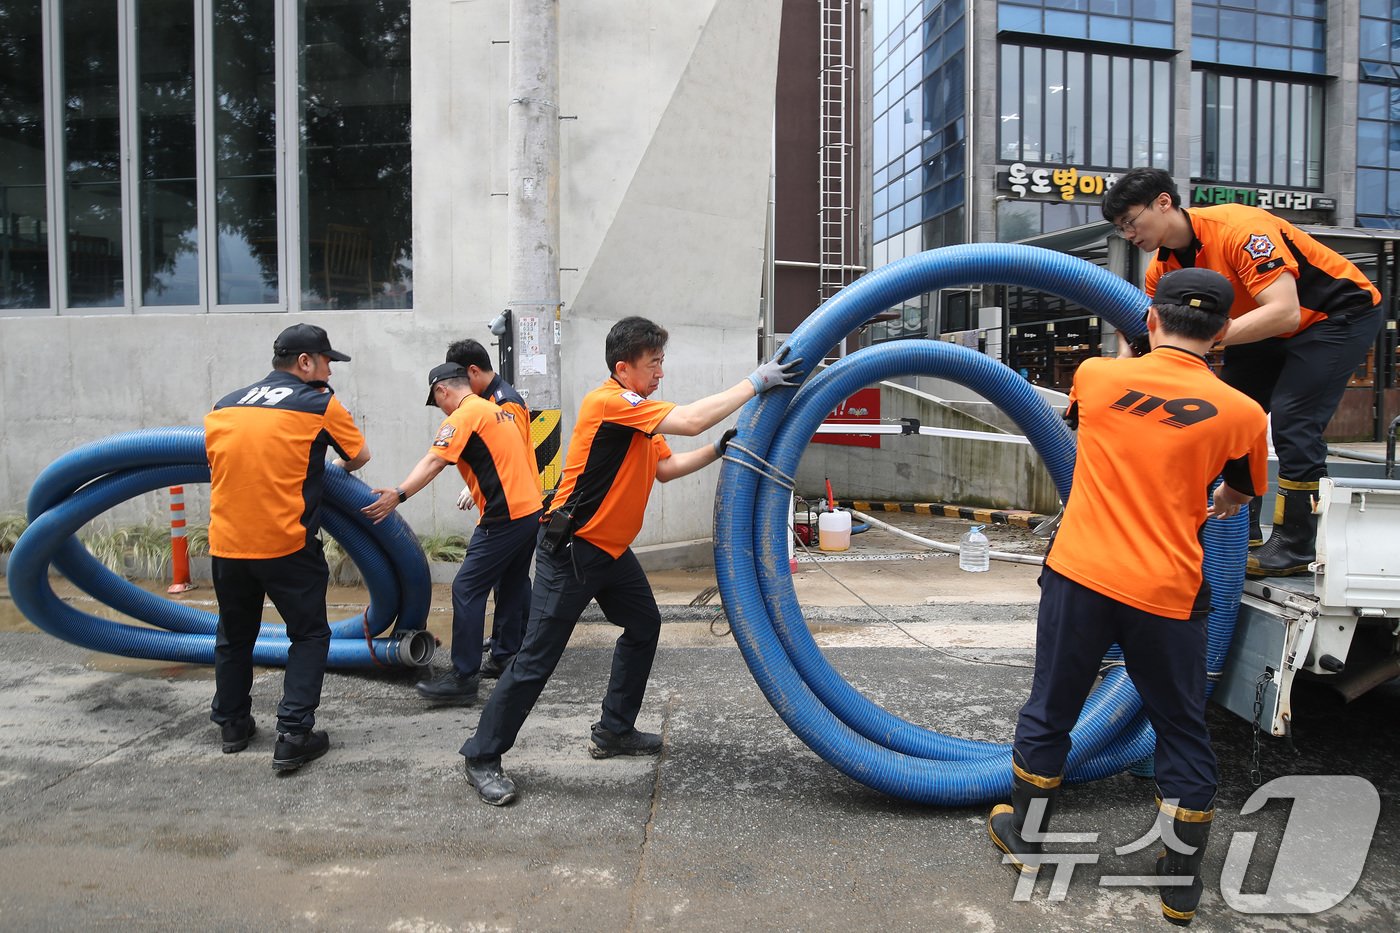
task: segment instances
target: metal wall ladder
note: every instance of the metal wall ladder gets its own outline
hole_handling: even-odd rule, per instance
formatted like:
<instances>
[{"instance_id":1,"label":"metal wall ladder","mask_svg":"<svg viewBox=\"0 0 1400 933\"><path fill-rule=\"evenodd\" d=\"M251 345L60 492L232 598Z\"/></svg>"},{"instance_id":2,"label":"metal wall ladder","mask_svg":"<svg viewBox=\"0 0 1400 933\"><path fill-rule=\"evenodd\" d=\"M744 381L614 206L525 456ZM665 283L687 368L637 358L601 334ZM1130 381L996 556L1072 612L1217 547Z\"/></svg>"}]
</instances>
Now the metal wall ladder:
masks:
<instances>
[{"instance_id":1,"label":"metal wall ladder","mask_svg":"<svg viewBox=\"0 0 1400 933\"><path fill-rule=\"evenodd\" d=\"M848 0L819 0L821 7L820 19L819 134L819 302L826 301L849 282L852 249L853 200L848 193L853 180L851 171L852 147L848 121L848 102L852 87L851 67L847 57Z\"/></svg>"}]
</instances>

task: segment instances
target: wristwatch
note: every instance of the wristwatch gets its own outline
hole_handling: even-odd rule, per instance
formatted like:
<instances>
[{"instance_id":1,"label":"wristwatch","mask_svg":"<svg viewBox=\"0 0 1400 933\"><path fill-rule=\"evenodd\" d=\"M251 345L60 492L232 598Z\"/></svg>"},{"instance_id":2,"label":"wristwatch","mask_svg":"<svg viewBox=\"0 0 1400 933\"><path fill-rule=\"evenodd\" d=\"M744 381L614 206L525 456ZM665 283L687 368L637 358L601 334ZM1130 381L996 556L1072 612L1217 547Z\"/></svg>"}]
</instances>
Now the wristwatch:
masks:
<instances>
[{"instance_id":1,"label":"wristwatch","mask_svg":"<svg viewBox=\"0 0 1400 933\"><path fill-rule=\"evenodd\" d=\"M404 490L400 487L396 486L394 489L400 503L407 502L408 496Z\"/></svg>"}]
</instances>

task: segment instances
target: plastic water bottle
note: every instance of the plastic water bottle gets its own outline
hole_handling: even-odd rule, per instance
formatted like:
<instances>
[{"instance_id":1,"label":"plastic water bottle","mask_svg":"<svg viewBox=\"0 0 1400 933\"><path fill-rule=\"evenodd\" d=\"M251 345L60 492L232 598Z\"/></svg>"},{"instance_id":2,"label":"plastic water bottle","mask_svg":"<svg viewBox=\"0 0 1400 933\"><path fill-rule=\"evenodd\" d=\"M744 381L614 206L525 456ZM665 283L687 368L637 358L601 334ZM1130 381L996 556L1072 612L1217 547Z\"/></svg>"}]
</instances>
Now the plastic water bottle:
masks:
<instances>
[{"instance_id":1,"label":"plastic water bottle","mask_svg":"<svg viewBox=\"0 0 1400 933\"><path fill-rule=\"evenodd\" d=\"M971 572L988 572L990 563L989 552L990 548L989 539L981 532L985 525L975 525L960 539L959 552L959 566L961 570Z\"/></svg>"}]
</instances>

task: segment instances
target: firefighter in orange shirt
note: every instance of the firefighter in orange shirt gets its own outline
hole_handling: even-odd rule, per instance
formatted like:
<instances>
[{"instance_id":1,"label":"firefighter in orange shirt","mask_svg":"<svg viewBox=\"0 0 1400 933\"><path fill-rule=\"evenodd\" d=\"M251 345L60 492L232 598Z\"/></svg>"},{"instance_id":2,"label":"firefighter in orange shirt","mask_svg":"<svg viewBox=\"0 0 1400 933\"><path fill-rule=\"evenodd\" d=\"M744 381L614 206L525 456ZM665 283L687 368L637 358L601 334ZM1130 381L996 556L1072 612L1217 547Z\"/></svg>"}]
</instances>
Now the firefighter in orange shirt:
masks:
<instances>
[{"instance_id":1,"label":"firefighter in orange shirt","mask_svg":"<svg viewBox=\"0 0 1400 933\"><path fill-rule=\"evenodd\" d=\"M270 598L284 620L290 644L277 716L278 737L273 754L274 770L291 771L324 754L330 746L326 732L314 729L331 637L325 599L329 573L318 534L326 451L331 446L340 454L335 465L354 471L371 458L360 431L328 385L331 361L349 361L351 357L332 349L324 328L299 323L285 329L274 341L273 371L259 381L226 395L205 418L206 446L211 472L209 544L219 615L215 652L216 690L210 718L221 727L224 753L243 751L256 731L250 700L253 647L261 625L264 597Z\"/></svg>"},{"instance_id":2,"label":"firefighter in orange shirt","mask_svg":"<svg viewBox=\"0 0 1400 933\"><path fill-rule=\"evenodd\" d=\"M532 458L535 452L531 436L531 413L522 395L513 386L494 371L488 351L479 341L467 338L450 343L446 355L446 362L458 364L466 370L473 393L492 402L511 415ZM505 617L500 611L502 596L498 588L495 595L496 610L493 615L491 636L483 651L480 671L481 677L492 678L498 677L520 646L528 610L528 598L511 617ZM471 492L467 487L459 496L457 503L459 509L468 510L473 507ZM544 493L536 463L536 486Z\"/></svg>"},{"instance_id":3,"label":"firefighter in orange shirt","mask_svg":"<svg viewBox=\"0 0 1400 933\"><path fill-rule=\"evenodd\" d=\"M1208 516L1230 517L1264 488L1267 475L1266 417L1257 404L1213 375L1203 355L1225 330L1233 294L1224 276L1202 268L1165 274L1146 318L1151 352L1138 359L1090 358L1076 372L1065 419L1079 432L1073 488L1042 571L1034 674L1030 696L1019 714L1014 741L1012 804L996 806L989 820L990 837L1014 867L1029 874L1038 870L1042 841L1071 747L1070 734L1110 646L1116 643L1157 736L1155 762L1161 813L1171 821L1167 852L1158 864L1158 874L1175 879L1161 886L1162 912L1172 923L1190 923L1201 893L1199 870L1212 815L1218 774L1205 717L1208 586L1203 577L1200 532ZM1224 474L1208 509L1206 495L1213 479Z\"/></svg>"},{"instance_id":4,"label":"firefighter in orange shirt","mask_svg":"<svg viewBox=\"0 0 1400 933\"><path fill-rule=\"evenodd\" d=\"M495 588L497 592L496 617L509 618L527 611L531 590L529 571L542 504L532 455L521 436L513 413L475 394L466 368L448 361L429 371L427 405L438 407L445 416L426 454L396 488L374 490L379 498L361 511L378 524L400 504L424 488L451 463L456 465L478 506L480 517L466 554L452 585L452 667L436 678L418 683L415 688L423 699L469 706L478 697L486 596Z\"/></svg>"},{"instance_id":5,"label":"firefighter in orange shirt","mask_svg":"<svg viewBox=\"0 0 1400 933\"><path fill-rule=\"evenodd\" d=\"M654 481L667 482L693 473L720 458L733 429L712 445L674 454L662 434L694 436L719 423L758 393L795 383L793 373L802 360L764 362L746 379L727 390L684 405L652 399L662 380L667 331L649 320L629 316L611 327L604 346L610 376L583 399L558 490L541 524L529 621L522 646L485 705L476 732L462 747L467 778L485 803L501 807L516 798L516 784L502 771L501 755L509 749L556 666L583 609L594 598L610 622L624 629L617 641L600 721L592 726L588 748L593 758L660 753L662 737L635 728L660 634L661 619L649 582L630 546L639 531Z\"/></svg>"},{"instance_id":6,"label":"firefighter in orange shirt","mask_svg":"<svg viewBox=\"0 0 1400 933\"><path fill-rule=\"evenodd\" d=\"M1235 298L1229 326L1219 343L1226 348L1221 378L1258 402L1271 415L1279 485L1271 537L1265 544L1259 525L1259 501L1251 505L1251 553L1247 573L1257 577L1306 573L1315 556L1316 517L1313 510L1321 477L1326 474L1326 442L1322 435L1336 410L1350 376L1374 344L1381 322L1379 291L1355 265L1292 224L1259 208L1234 203L1184 210L1173 178L1160 168L1136 168L1123 175L1105 195L1101 213L1138 248L1155 254L1146 274L1145 290L1153 295L1160 277L1173 269L1196 267L1212 269L1229 279Z\"/></svg>"}]
</instances>

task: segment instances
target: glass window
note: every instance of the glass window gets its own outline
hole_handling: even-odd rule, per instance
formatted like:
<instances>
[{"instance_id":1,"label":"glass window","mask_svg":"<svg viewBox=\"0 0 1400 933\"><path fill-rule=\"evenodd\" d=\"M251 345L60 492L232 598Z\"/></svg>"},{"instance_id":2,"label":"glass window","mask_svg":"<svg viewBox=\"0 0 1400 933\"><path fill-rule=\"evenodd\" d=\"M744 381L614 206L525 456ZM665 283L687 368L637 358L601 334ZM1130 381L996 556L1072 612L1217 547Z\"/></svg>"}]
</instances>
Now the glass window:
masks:
<instances>
[{"instance_id":1,"label":"glass window","mask_svg":"<svg viewBox=\"0 0 1400 933\"><path fill-rule=\"evenodd\" d=\"M276 46L275 7L271 0L213 0L214 98L214 189L218 304L269 304L281 301L280 241L277 178Z\"/></svg>"},{"instance_id":2,"label":"glass window","mask_svg":"<svg viewBox=\"0 0 1400 933\"><path fill-rule=\"evenodd\" d=\"M1199 137L1201 149L1201 177L1213 180L1219 180L1219 140L1220 130L1219 107L1219 78L1213 74L1204 74L1201 89L1202 96L1199 108L1202 114L1203 127Z\"/></svg>"},{"instance_id":3,"label":"glass window","mask_svg":"<svg viewBox=\"0 0 1400 933\"><path fill-rule=\"evenodd\" d=\"M1201 72L1193 70L1191 74L1191 100L1194 104L1190 109L1190 137L1193 141L1202 140L1204 123L1202 109L1200 104L1204 99L1202 90L1203 76ZM1203 146L1192 144L1190 154L1190 173L1193 178L1203 177L1204 173L1201 160Z\"/></svg>"},{"instance_id":4,"label":"glass window","mask_svg":"<svg viewBox=\"0 0 1400 933\"><path fill-rule=\"evenodd\" d=\"M1150 108L1151 98L1147 97L1139 104L1133 107L1132 95L1123 95L1130 99L1131 131L1131 165L1145 165L1150 163L1151 156L1150 137ZM1151 85L1150 72L1151 63L1142 59L1132 61L1133 88L1150 89Z\"/></svg>"},{"instance_id":5,"label":"glass window","mask_svg":"<svg viewBox=\"0 0 1400 933\"><path fill-rule=\"evenodd\" d=\"M1290 69L1290 65L1292 53L1289 48L1262 44L1255 46L1256 64L1261 68L1269 68L1281 71L1286 71Z\"/></svg>"},{"instance_id":6,"label":"glass window","mask_svg":"<svg viewBox=\"0 0 1400 933\"><path fill-rule=\"evenodd\" d=\"M1080 52L1068 52L1066 56L1065 78L1066 128L1065 160L1071 164L1082 164L1087 154L1084 145L1084 137L1087 129L1085 119L1085 91L1084 54Z\"/></svg>"},{"instance_id":7,"label":"glass window","mask_svg":"<svg viewBox=\"0 0 1400 933\"><path fill-rule=\"evenodd\" d=\"M139 181L138 192L141 301L146 306L192 306L200 303L198 229L198 161L195 82L192 66L195 50L194 8L191 0L142 0L137 8Z\"/></svg>"},{"instance_id":8,"label":"glass window","mask_svg":"<svg viewBox=\"0 0 1400 933\"><path fill-rule=\"evenodd\" d=\"M1025 48L1023 58L1024 78L1022 88L1022 102L1021 106L1023 143L1022 158L1029 161L1042 161L1042 138L1044 83L1042 79L1042 49Z\"/></svg>"},{"instance_id":9,"label":"glass window","mask_svg":"<svg viewBox=\"0 0 1400 933\"><path fill-rule=\"evenodd\" d=\"M1254 47L1252 43L1232 41L1221 39L1218 44L1218 61L1223 64L1229 64L1249 66L1254 64Z\"/></svg>"},{"instance_id":10,"label":"glass window","mask_svg":"<svg viewBox=\"0 0 1400 933\"><path fill-rule=\"evenodd\" d=\"M1252 16L1254 22L1255 34L1260 41L1280 45L1288 45L1290 38L1290 24L1288 20L1265 14L1256 14Z\"/></svg>"},{"instance_id":11,"label":"glass window","mask_svg":"<svg viewBox=\"0 0 1400 933\"><path fill-rule=\"evenodd\" d=\"M1169 63L1155 60L1152 64L1152 93L1151 164L1155 166L1164 166L1170 163L1171 146L1171 69Z\"/></svg>"},{"instance_id":12,"label":"glass window","mask_svg":"<svg viewBox=\"0 0 1400 933\"><path fill-rule=\"evenodd\" d=\"M1051 11L1047 11L1045 15L1045 29L1048 34L1062 37L1075 38L1085 38L1088 33L1088 18L1083 14Z\"/></svg>"},{"instance_id":13,"label":"glass window","mask_svg":"<svg viewBox=\"0 0 1400 933\"><path fill-rule=\"evenodd\" d=\"M1380 167L1387 167L1387 148L1388 124L1369 120L1359 120L1357 130L1357 165Z\"/></svg>"},{"instance_id":14,"label":"glass window","mask_svg":"<svg viewBox=\"0 0 1400 933\"><path fill-rule=\"evenodd\" d=\"M1192 32L1197 35L1217 35L1219 30L1218 25L1218 10L1215 6L1196 3L1192 9Z\"/></svg>"},{"instance_id":15,"label":"glass window","mask_svg":"<svg viewBox=\"0 0 1400 933\"><path fill-rule=\"evenodd\" d=\"M0 14L0 307L125 309L278 306L282 309L412 307L412 277L409 40L409 0L24 0L9 0ZM62 248L59 277L52 274L49 244ZM57 125L47 126L44 99L52 102ZM51 14L54 28L47 36L41 26Z\"/></svg>"},{"instance_id":16,"label":"glass window","mask_svg":"<svg viewBox=\"0 0 1400 933\"><path fill-rule=\"evenodd\" d=\"M1039 8L1031 8L1012 5L1006 2L998 3L998 28L1005 31L1035 33L1041 32L1042 12Z\"/></svg>"},{"instance_id":17,"label":"glass window","mask_svg":"<svg viewBox=\"0 0 1400 933\"><path fill-rule=\"evenodd\" d=\"M1305 89L1295 85L1291 89L1293 117L1290 122L1290 152L1288 185L1300 187L1307 185L1305 153L1304 145L1306 125L1306 115L1304 95Z\"/></svg>"},{"instance_id":18,"label":"glass window","mask_svg":"<svg viewBox=\"0 0 1400 933\"><path fill-rule=\"evenodd\" d=\"M1201 72L1192 79L1194 109L1201 113L1198 132L1193 124L1193 147L1200 147L1200 157L1192 156L1193 177L1211 181L1312 188L1321 187L1324 158L1322 106L1324 96L1320 85L1261 81L1249 78Z\"/></svg>"},{"instance_id":19,"label":"glass window","mask_svg":"<svg viewBox=\"0 0 1400 933\"><path fill-rule=\"evenodd\" d=\"M1063 162L1065 158L1064 131L1064 115L1066 94L1063 70L1064 52L1054 49L1046 49L1044 55L1046 92L1044 96L1045 106L1045 160L1051 162Z\"/></svg>"},{"instance_id":20,"label":"glass window","mask_svg":"<svg viewBox=\"0 0 1400 933\"><path fill-rule=\"evenodd\" d=\"M1001 47L1001 157L1008 161L1014 161L1021 157L1021 45L1006 45Z\"/></svg>"},{"instance_id":21,"label":"glass window","mask_svg":"<svg viewBox=\"0 0 1400 933\"><path fill-rule=\"evenodd\" d=\"M116 5L106 0L64 0L62 7L63 59L62 72L64 185L66 203L67 305L80 308L117 307L125 305L125 288L122 219L118 12Z\"/></svg>"},{"instance_id":22,"label":"glass window","mask_svg":"<svg viewBox=\"0 0 1400 933\"><path fill-rule=\"evenodd\" d=\"M1220 35L1229 37L1234 40L1252 40L1255 34L1254 29L1255 18L1252 12L1228 9L1219 9L1219 25Z\"/></svg>"},{"instance_id":23,"label":"glass window","mask_svg":"<svg viewBox=\"0 0 1400 933\"><path fill-rule=\"evenodd\" d=\"M1358 168L1356 174L1356 194L1357 204L1362 207L1386 203L1386 178L1389 173L1381 169Z\"/></svg>"},{"instance_id":24,"label":"glass window","mask_svg":"<svg viewBox=\"0 0 1400 933\"><path fill-rule=\"evenodd\" d=\"M1131 22L1124 19L1093 17L1090 21L1090 38L1097 41L1112 42L1126 45L1131 43Z\"/></svg>"},{"instance_id":25,"label":"glass window","mask_svg":"<svg viewBox=\"0 0 1400 933\"><path fill-rule=\"evenodd\" d=\"M1235 161L1231 178L1236 179L1251 179L1255 177L1252 168L1252 148L1249 144L1249 138L1253 135L1250 128L1254 125L1252 103L1252 82L1241 80L1238 85L1235 106L1235 125L1239 138L1235 150Z\"/></svg>"},{"instance_id":26,"label":"glass window","mask_svg":"<svg viewBox=\"0 0 1400 933\"><path fill-rule=\"evenodd\" d=\"M1365 17L1361 17L1361 26L1358 30L1358 35L1361 40L1361 56L1365 59L1375 59L1379 62L1390 62L1390 24L1384 20L1369 20Z\"/></svg>"},{"instance_id":27,"label":"glass window","mask_svg":"<svg viewBox=\"0 0 1400 933\"><path fill-rule=\"evenodd\" d=\"M1256 151L1255 155L1256 177L1259 184L1272 184L1274 180L1272 166L1272 135L1265 132L1253 134ZM1273 98L1273 82L1261 81L1257 83L1256 113L1260 125L1270 125L1275 120Z\"/></svg>"},{"instance_id":28,"label":"glass window","mask_svg":"<svg viewBox=\"0 0 1400 933\"><path fill-rule=\"evenodd\" d=\"M1144 22L1138 22L1133 24L1133 38L1134 44L1143 47L1174 48L1174 31L1171 24Z\"/></svg>"},{"instance_id":29,"label":"glass window","mask_svg":"<svg viewBox=\"0 0 1400 933\"><path fill-rule=\"evenodd\" d=\"M1219 128L1218 133L1218 179L1225 181L1234 181L1238 180L1234 173L1235 163L1235 135L1238 125L1235 108L1235 78L1228 76L1221 76L1219 80L1218 113Z\"/></svg>"},{"instance_id":30,"label":"glass window","mask_svg":"<svg viewBox=\"0 0 1400 933\"><path fill-rule=\"evenodd\" d=\"M1107 127L1107 120L1103 119L1106 115L1103 104L1096 102L1090 113L1089 119L1092 126L1089 136L1090 142L1090 164L1097 166L1111 166ZM1101 95L1106 88L1111 96L1112 88L1109 78L1109 55L1091 55L1091 80L1086 90L1086 100L1096 100L1091 95L1097 90Z\"/></svg>"},{"instance_id":31,"label":"glass window","mask_svg":"<svg viewBox=\"0 0 1400 933\"><path fill-rule=\"evenodd\" d=\"M5 12L0 17L0 146L6 157L0 160L0 309L43 308L50 304L49 265L49 226L47 203L42 16L40 0L6 0Z\"/></svg>"},{"instance_id":32,"label":"glass window","mask_svg":"<svg viewBox=\"0 0 1400 933\"><path fill-rule=\"evenodd\" d=\"M1110 126L1112 164L1121 166L1134 164L1130 160L1130 143L1132 99L1130 79L1130 59L1114 58L1112 65L1112 79L1115 89L1124 93L1114 93L1112 109L1112 122Z\"/></svg>"}]
</instances>

